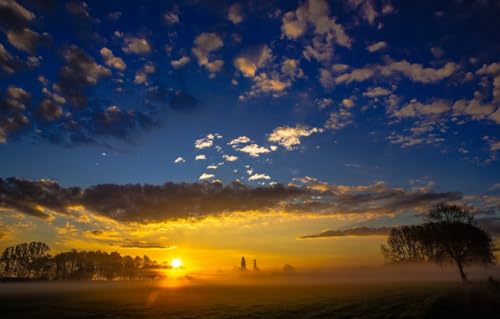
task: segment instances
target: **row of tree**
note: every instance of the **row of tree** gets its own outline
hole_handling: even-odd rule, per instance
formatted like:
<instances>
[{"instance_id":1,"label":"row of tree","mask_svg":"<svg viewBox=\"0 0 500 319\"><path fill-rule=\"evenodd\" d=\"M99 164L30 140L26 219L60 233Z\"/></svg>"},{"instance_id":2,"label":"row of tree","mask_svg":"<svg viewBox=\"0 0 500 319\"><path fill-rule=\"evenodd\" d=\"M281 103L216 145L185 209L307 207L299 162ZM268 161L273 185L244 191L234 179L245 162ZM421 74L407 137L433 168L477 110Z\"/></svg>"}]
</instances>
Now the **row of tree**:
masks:
<instances>
[{"instance_id":1,"label":"row of tree","mask_svg":"<svg viewBox=\"0 0 500 319\"><path fill-rule=\"evenodd\" d=\"M467 275L464 268L472 264L491 265L495 263L495 257L494 252L498 250L491 235L476 225L473 214L469 208L455 205L439 204L429 211L422 224L397 227L392 229L385 245L382 245L382 252L387 261L398 263L432 262L440 264L450 263L456 265L463 282L467 281Z\"/></svg>"},{"instance_id":2,"label":"row of tree","mask_svg":"<svg viewBox=\"0 0 500 319\"><path fill-rule=\"evenodd\" d=\"M42 242L32 242L19 244L5 249L0 258L0 277L5 280L101 280L111 280L154 279L160 276L159 268L167 268L146 256L142 257L121 256L118 252L109 253L101 251L81 251L73 250L66 252L62 252L52 256L48 245Z\"/></svg>"}]
</instances>

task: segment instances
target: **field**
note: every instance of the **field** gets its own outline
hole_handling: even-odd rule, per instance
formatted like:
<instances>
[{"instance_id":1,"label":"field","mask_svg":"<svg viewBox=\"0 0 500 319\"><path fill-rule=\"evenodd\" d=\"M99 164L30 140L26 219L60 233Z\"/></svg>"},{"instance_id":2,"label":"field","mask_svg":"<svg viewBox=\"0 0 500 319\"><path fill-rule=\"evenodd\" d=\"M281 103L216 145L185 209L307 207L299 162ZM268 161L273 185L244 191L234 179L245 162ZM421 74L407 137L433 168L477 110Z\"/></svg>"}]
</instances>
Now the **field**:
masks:
<instances>
[{"instance_id":1,"label":"field","mask_svg":"<svg viewBox=\"0 0 500 319\"><path fill-rule=\"evenodd\" d=\"M6 283L0 284L0 296L1 318L263 318L499 318L500 308L500 290L485 283L477 283L465 285L456 282L389 284L364 284L286 285L194 285L175 287L162 286L158 283L140 283L132 282L110 283Z\"/></svg>"}]
</instances>

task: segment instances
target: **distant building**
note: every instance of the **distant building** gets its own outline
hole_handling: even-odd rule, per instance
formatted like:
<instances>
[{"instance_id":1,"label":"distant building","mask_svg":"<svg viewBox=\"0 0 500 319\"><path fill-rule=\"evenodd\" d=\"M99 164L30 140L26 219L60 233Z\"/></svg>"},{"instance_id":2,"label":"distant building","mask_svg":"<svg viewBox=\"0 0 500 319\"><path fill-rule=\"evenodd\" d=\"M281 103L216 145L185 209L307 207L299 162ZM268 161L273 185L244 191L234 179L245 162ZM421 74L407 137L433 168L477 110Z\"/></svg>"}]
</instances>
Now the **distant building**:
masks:
<instances>
[{"instance_id":1,"label":"distant building","mask_svg":"<svg viewBox=\"0 0 500 319\"><path fill-rule=\"evenodd\" d=\"M253 264L253 271L259 271L260 270L257 265L256 260L257 259L254 259Z\"/></svg>"},{"instance_id":2,"label":"distant building","mask_svg":"<svg viewBox=\"0 0 500 319\"><path fill-rule=\"evenodd\" d=\"M292 266L288 264L285 264L283 267L283 271L286 272L294 272L295 270L296 269Z\"/></svg>"},{"instance_id":3,"label":"distant building","mask_svg":"<svg viewBox=\"0 0 500 319\"><path fill-rule=\"evenodd\" d=\"M244 255L241 259L241 263L240 270L245 271L247 270L246 265L246 261Z\"/></svg>"}]
</instances>

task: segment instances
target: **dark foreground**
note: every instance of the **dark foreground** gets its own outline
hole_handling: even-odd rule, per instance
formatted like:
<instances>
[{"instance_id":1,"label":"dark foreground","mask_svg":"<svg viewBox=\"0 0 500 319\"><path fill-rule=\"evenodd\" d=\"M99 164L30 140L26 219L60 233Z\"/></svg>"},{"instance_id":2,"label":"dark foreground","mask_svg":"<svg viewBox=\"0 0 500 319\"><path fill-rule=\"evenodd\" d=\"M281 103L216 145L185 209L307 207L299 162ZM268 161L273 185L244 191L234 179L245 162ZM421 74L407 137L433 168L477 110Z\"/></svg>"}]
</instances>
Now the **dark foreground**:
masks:
<instances>
[{"instance_id":1,"label":"dark foreground","mask_svg":"<svg viewBox=\"0 0 500 319\"><path fill-rule=\"evenodd\" d=\"M458 283L434 283L382 284L348 284L277 286L221 286L211 285L176 287L162 287L157 284L130 283L64 283L0 283L0 318L186 318L500 318L500 290L485 283L477 283L464 286Z\"/></svg>"}]
</instances>

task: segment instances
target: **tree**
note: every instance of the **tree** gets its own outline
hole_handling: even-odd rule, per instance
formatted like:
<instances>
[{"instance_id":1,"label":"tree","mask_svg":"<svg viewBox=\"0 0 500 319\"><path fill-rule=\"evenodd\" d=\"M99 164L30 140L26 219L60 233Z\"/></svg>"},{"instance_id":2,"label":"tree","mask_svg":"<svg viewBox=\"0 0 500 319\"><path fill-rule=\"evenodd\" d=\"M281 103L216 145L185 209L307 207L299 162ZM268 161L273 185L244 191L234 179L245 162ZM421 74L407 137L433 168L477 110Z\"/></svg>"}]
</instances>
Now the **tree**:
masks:
<instances>
[{"instance_id":1,"label":"tree","mask_svg":"<svg viewBox=\"0 0 500 319\"><path fill-rule=\"evenodd\" d=\"M407 226L392 229L386 244L382 246L382 252L386 260L399 263L404 262L434 262L439 264L452 263L456 265L463 282L467 281L467 275L463 268L469 265L475 264L490 265L495 263L494 253L496 249L490 235L476 225L473 214L469 208L455 205L439 204L430 210L423 224L419 225Z\"/></svg>"}]
</instances>

